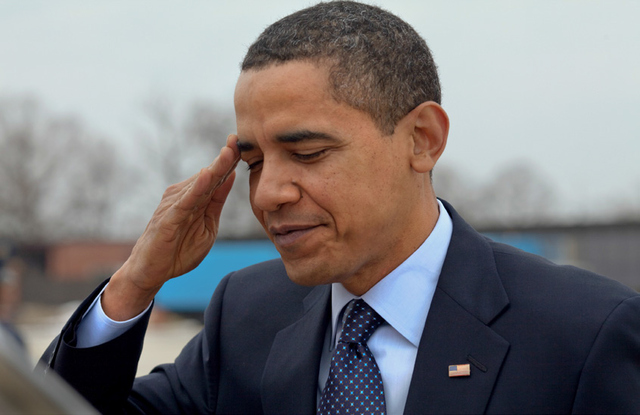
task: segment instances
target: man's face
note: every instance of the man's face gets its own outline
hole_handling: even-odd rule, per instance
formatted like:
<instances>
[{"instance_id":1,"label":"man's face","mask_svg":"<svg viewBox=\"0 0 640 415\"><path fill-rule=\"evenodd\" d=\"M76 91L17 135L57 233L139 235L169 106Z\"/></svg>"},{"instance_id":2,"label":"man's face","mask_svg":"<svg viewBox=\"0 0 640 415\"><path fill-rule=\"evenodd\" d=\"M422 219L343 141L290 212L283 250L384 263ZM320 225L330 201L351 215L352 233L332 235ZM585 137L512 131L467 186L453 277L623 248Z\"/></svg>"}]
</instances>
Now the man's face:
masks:
<instances>
[{"instance_id":1,"label":"man's face","mask_svg":"<svg viewBox=\"0 0 640 415\"><path fill-rule=\"evenodd\" d=\"M327 70L309 62L297 61L242 73L236 86L235 101L239 142L242 158L250 168L250 198L253 211L281 255L289 276L294 282L304 285L317 285L341 281L352 293L361 294L405 260L417 247L413 235L419 232L426 238L424 229L416 230L415 211L420 208L417 195L423 177L412 170L409 159L412 153L411 130L399 123L393 136L384 136L368 114L336 101L330 95Z\"/></svg>"}]
</instances>

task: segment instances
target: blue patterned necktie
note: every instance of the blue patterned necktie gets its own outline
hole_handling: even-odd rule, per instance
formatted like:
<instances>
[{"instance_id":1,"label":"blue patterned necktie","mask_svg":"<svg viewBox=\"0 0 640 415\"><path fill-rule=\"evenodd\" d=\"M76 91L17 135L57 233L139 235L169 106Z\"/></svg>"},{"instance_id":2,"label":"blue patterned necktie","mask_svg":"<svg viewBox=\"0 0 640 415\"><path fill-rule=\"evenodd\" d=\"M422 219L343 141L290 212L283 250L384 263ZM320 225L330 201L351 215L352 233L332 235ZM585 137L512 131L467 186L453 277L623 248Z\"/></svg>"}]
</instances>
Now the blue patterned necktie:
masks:
<instances>
[{"instance_id":1,"label":"blue patterned necktie","mask_svg":"<svg viewBox=\"0 0 640 415\"><path fill-rule=\"evenodd\" d=\"M317 413L322 415L359 413L366 414L386 414L386 409L381 374L373 355L367 345L368 339L384 320L362 299L357 299L354 304L345 321L340 339L332 356L329 376L321 397Z\"/></svg>"}]
</instances>

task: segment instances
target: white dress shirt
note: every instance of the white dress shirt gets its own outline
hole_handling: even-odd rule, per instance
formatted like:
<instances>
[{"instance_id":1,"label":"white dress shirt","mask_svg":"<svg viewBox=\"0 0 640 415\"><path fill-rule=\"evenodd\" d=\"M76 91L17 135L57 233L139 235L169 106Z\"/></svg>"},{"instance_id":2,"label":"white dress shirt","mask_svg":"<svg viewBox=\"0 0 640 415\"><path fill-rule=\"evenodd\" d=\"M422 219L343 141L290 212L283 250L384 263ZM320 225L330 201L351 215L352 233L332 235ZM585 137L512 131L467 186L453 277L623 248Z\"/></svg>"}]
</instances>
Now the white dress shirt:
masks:
<instances>
[{"instance_id":1,"label":"white dress shirt","mask_svg":"<svg viewBox=\"0 0 640 415\"><path fill-rule=\"evenodd\" d=\"M152 303L141 313L137 316L125 321L114 321L105 314L101 305L101 297L107 284L93 302L85 313L81 322L77 327L76 336L76 346L80 348L93 347L107 342L123 334L139 320L151 307Z\"/></svg>"},{"instance_id":2,"label":"white dress shirt","mask_svg":"<svg viewBox=\"0 0 640 415\"><path fill-rule=\"evenodd\" d=\"M368 345L380 369L383 381L387 414L403 414L419 344L431 303L448 248L452 233L452 221L442 203L438 200L440 214L437 223L429 236L411 256L367 292L362 297L386 322L377 329L368 341ZM77 347L91 347L104 343L117 337L134 325L148 310L129 320L122 322L113 321L103 312L98 296L86 313L77 330ZM332 285L332 328L326 339L321 360L318 382L318 400L327 381L330 366L331 353L337 342L341 332L344 307L354 298L359 298L348 292L339 282Z\"/></svg>"},{"instance_id":3,"label":"white dress shirt","mask_svg":"<svg viewBox=\"0 0 640 415\"><path fill-rule=\"evenodd\" d=\"M412 255L361 297L357 297L349 292L339 283L332 284L332 329L330 341L325 341L326 346L323 351L318 382L319 386L318 399L326 383L330 367L331 353L340 336L343 320L346 315L344 308L353 298L363 298L386 322L375 331L367 343L380 369L384 388L387 413L391 415L403 413L406 401L421 337L452 234L452 221L443 205L438 201L440 214L437 223L430 235Z\"/></svg>"}]
</instances>

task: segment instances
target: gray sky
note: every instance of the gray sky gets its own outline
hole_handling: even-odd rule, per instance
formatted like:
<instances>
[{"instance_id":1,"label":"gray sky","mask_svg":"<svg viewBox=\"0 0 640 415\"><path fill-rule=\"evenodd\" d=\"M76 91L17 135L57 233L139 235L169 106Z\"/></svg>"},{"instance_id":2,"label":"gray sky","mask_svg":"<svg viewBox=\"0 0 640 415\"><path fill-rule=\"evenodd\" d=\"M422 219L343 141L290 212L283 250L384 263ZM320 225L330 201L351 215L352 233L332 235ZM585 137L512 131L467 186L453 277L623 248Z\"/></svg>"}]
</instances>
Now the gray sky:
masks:
<instances>
[{"instance_id":1,"label":"gray sky","mask_svg":"<svg viewBox=\"0 0 640 415\"><path fill-rule=\"evenodd\" d=\"M374 2L404 18L427 40L439 65L444 94L443 105L452 119L449 144L441 162L464 171L480 182L508 163L531 162L557 189L566 212L597 213L626 200L640 213L640 24L640 1L585 0L565 1L466 1L387 0ZM315 2L286 0L254 1L96 1L46 0L16 1L0 0L0 95L31 93L41 99L50 110L82 116L90 127L121 140L132 134L141 115L141 103L152 94L161 94L182 103L197 98L210 99L230 108L239 64L248 46L267 25L286 14Z\"/></svg>"}]
</instances>

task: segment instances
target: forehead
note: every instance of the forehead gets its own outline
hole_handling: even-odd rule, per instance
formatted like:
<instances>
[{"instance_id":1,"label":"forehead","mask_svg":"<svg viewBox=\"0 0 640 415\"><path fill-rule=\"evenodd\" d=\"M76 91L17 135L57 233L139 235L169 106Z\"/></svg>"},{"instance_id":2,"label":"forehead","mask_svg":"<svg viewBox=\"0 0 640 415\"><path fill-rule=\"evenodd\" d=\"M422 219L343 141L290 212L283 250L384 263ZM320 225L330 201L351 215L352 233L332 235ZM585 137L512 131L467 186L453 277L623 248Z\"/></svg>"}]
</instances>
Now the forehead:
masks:
<instances>
[{"instance_id":1,"label":"forehead","mask_svg":"<svg viewBox=\"0 0 640 415\"><path fill-rule=\"evenodd\" d=\"M281 64L273 64L263 68L243 71L240 75L235 90L234 101L237 113L250 107L252 111L268 103L272 106L293 101L300 103L323 100L331 98L329 87L329 71L325 66L308 61L294 61Z\"/></svg>"},{"instance_id":2,"label":"forehead","mask_svg":"<svg viewBox=\"0 0 640 415\"><path fill-rule=\"evenodd\" d=\"M252 69L242 72L237 83L235 95L235 105L238 137L244 148L260 148L264 152L271 143L285 144L318 142L320 137L331 137L335 140L349 142L358 136L380 136L381 132L369 114L334 98L331 92L328 67L308 61L292 61L284 64L272 65L262 69ZM296 137L296 140L282 139L284 137Z\"/></svg>"},{"instance_id":3,"label":"forehead","mask_svg":"<svg viewBox=\"0 0 640 415\"><path fill-rule=\"evenodd\" d=\"M302 131L311 131L329 134L334 133L339 120L353 116L346 105L335 100L329 91L328 72L326 68L306 61L294 61L257 70L253 69L242 72L236 85L235 104L238 133L241 141L254 141L263 138L273 138L284 135L298 134Z\"/></svg>"}]
</instances>

